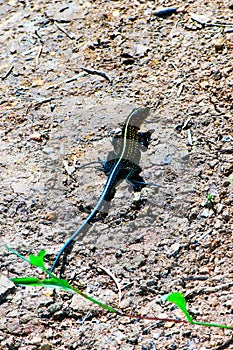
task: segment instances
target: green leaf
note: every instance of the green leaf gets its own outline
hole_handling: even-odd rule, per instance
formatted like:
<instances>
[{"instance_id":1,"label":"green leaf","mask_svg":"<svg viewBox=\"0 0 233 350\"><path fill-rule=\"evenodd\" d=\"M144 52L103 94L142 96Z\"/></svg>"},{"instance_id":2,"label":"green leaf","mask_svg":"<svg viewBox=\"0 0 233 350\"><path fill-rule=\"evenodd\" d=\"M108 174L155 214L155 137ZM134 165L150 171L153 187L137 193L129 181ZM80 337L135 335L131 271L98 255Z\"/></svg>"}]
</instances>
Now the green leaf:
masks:
<instances>
[{"instance_id":1,"label":"green leaf","mask_svg":"<svg viewBox=\"0 0 233 350\"><path fill-rule=\"evenodd\" d=\"M41 250L38 254L37 256L36 256L32 254L29 255L29 259L31 264L35 266L40 268L45 271L46 269L44 262L44 256L46 255L46 251L45 250Z\"/></svg>"},{"instance_id":2,"label":"green leaf","mask_svg":"<svg viewBox=\"0 0 233 350\"><path fill-rule=\"evenodd\" d=\"M58 278L58 277L55 276L48 279L43 279L42 283L43 281L44 286L47 286L57 288L61 288L65 290L69 290L73 292L73 290L71 286L66 280Z\"/></svg>"},{"instance_id":3,"label":"green leaf","mask_svg":"<svg viewBox=\"0 0 233 350\"><path fill-rule=\"evenodd\" d=\"M173 293L167 294L162 297L163 302L168 301L174 303L185 315L187 319L190 323L193 323L193 319L187 310L187 307L186 300L183 294L179 292L175 292Z\"/></svg>"},{"instance_id":4,"label":"green leaf","mask_svg":"<svg viewBox=\"0 0 233 350\"><path fill-rule=\"evenodd\" d=\"M17 285L25 286L30 285L37 285L37 284L39 280L38 278L30 277L23 277L21 278L11 278L11 281Z\"/></svg>"},{"instance_id":5,"label":"green leaf","mask_svg":"<svg viewBox=\"0 0 233 350\"><path fill-rule=\"evenodd\" d=\"M207 194L207 199L210 203L214 203L214 199L212 195L211 194Z\"/></svg>"},{"instance_id":6,"label":"green leaf","mask_svg":"<svg viewBox=\"0 0 233 350\"><path fill-rule=\"evenodd\" d=\"M17 285L24 286L37 286L42 287L61 288L67 290L73 291L71 287L67 281L65 280L60 279L56 278L42 279L42 280L37 278L31 277L24 277L22 278L12 278L11 281Z\"/></svg>"}]
</instances>

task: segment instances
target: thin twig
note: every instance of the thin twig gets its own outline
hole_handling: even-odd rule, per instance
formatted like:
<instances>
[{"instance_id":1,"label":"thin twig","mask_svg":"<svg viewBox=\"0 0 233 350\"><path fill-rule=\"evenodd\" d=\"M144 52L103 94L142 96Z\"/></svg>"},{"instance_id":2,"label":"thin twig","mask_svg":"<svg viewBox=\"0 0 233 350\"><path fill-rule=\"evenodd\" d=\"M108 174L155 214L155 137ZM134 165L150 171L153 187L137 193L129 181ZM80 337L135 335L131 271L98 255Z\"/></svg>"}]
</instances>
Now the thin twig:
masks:
<instances>
[{"instance_id":1,"label":"thin twig","mask_svg":"<svg viewBox=\"0 0 233 350\"><path fill-rule=\"evenodd\" d=\"M34 108L38 108L39 107L43 104L49 102L50 102L56 99L57 98L52 97L50 98L46 98L42 100L35 102L34 107Z\"/></svg>"},{"instance_id":2,"label":"thin twig","mask_svg":"<svg viewBox=\"0 0 233 350\"><path fill-rule=\"evenodd\" d=\"M2 76L1 79L4 80L10 75L14 68L14 67L13 63L8 70L5 74L5 75Z\"/></svg>"},{"instance_id":3,"label":"thin twig","mask_svg":"<svg viewBox=\"0 0 233 350\"><path fill-rule=\"evenodd\" d=\"M59 82L55 84L51 85L47 87L47 90L50 89L59 87L60 85L64 84L78 80L78 79L83 77L87 75L88 74L86 74L83 72L82 72L77 75L73 77Z\"/></svg>"},{"instance_id":4,"label":"thin twig","mask_svg":"<svg viewBox=\"0 0 233 350\"><path fill-rule=\"evenodd\" d=\"M119 297L118 305L120 306L121 299L122 295L120 285L116 277L107 269L101 265L97 266L101 269L112 278L116 285L118 289Z\"/></svg>"},{"instance_id":5,"label":"thin twig","mask_svg":"<svg viewBox=\"0 0 233 350\"><path fill-rule=\"evenodd\" d=\"M37 53L35 61L36 66L37 68L39 61L39 59L41 55L43 47L42 45L39 46L38 55Z\"/></svg>"},{"instance_id":6,"label":"thin twig","mask_svg":"<svg viewBox=\"0 0 233 350\"><path fill-rule=\"evenodd\" d=\"M184 87L184 83L181 83L177 91L177 97L179 97L180 96L182 92Z\"/></svg>"},{"instance_id":7,"label":"thin twig","mask_svg":"<svg viewBox=\"0 0 233 350\"><path fill-rule=\"evenodd\" d=\"M106 73L102 71L89 68L82 68L83 70L89 74L96 75L98 75L104 78L111 83L112 83L112 78Z\"/></svg>"},{"instance_id":8,"label":"thin twig","mask_svg":"<svg viewBox=\"0 0 233 350\"><path fill-rule=\"evenodd\" d=\"M73 40L74 38L75 40L75 35L72 33L67 31L64 27L59 24L58 23L55 19L54 22L54 23L58 29L62 31L66 36Z\"/></svg>"},{"instance_id":9,"label":"thin twig","mask_svg":"<svg viewBox=\"0 0 233 350\"><path fill-rule=\"evenodd\" d=\"M176 65L172 62L168 62L167 64L168 66L171 65L177 72L178 70L178 69Z\"/></svg>"},{"instance_id":10,"label":"thin twig","mask_svg":"<svg viewBox=\"0 0 233 350\"><path fill-rule=\"evenodd\" d=\"M192 134L190 129L187 130L188 141L188 145L192 146L193 144L192 138Z\"/></svg>"},{"instance_id":11,"label":"thin twig","mask_svg":"<svg viewBox=\"0 0 233 350\"><path fill-rule=\"evenodd\" d=\"M77 166L77 169L79 169L91 166L93 164L97 164L95 163L102 164L102 162L98 160L89 162L88 163L83 165Z\"/></svg>"}]
</instances>

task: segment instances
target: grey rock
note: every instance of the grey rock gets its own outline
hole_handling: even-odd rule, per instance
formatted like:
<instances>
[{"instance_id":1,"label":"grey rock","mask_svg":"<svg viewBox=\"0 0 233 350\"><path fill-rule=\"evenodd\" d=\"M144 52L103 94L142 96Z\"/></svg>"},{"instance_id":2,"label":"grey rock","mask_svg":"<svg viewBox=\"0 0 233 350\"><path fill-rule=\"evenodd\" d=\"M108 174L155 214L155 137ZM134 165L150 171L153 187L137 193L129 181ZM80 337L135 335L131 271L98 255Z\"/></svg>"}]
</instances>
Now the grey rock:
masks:
<instances>
[{"instance_id":1,"label":"grey rock","mask_svg":"<svg viewBox=\"0 0 233 350\"><path fill-rule=\"evenodd\" d=\"M204 218L206 218L210 217L214 214L213 210L206 208L201 212L200 216Z\"/></svg>"},{"instance_id":2,"label":"grey rock","mask_svg":"<svg viewBox=\"0 0 233 350\"><path fill-rule=\"evenodd\" d=\"M13 282L9 280L6 276L5 277L4 275L0 277L0 303L5 301L6 298L9 294L14 292L16 288Z\"/></svg>"}]
</instances>

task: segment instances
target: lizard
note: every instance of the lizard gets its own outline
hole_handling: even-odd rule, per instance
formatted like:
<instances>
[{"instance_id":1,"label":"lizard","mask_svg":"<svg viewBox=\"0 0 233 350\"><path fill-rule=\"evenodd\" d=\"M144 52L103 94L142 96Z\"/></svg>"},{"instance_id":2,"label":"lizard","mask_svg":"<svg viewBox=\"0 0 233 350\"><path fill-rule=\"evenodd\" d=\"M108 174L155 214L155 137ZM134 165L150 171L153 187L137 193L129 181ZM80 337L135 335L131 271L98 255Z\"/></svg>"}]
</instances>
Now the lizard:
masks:
<instances>
[{"instance_id":1,"label":"lizard","mask_svg":"<svg viewBox=\"0 0 233 350\"><path fill-rule=\"evenodd\" d=\"M50 270L51 274L52 273L58 262L61 256L66 249L74 240L77 236L84 233L101 208L111 201L114 196L116 191L116 187L121 181L125 180L133 186L134 191L138 192L145 186L147 185L140 174L142 170L139 164L141 156L141 151L147 150L153 129L143 133L139 131L141 125L149 114L150 109L147 107L139 107L132 111L127 118L122 128L121 135L115 136L113 139L112 143L114 150L109 153L106 161L99 161L102 163L104 172L108 177L101 195L95 207L81 225L66 242L60 250L56 257Z\"/></svg>"}]
</instances>

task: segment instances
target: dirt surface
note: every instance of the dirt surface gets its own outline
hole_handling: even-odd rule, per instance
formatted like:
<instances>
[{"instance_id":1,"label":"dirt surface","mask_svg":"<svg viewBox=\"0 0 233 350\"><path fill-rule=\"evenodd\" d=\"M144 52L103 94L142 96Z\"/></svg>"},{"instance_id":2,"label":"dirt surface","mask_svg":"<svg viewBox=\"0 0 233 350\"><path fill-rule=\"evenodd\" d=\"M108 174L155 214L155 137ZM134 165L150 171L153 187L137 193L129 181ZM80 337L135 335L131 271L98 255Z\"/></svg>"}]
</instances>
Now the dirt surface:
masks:
<instances>
[{"instance_id":1,"label":"dirt surface","mask_svg":"<svg viewBox=\"0 0 233 350\"><path fill-rule=\"evenodd\" d=\"M178 12L165 18L156 17L155 12L159 6L171 6L168 1L70 1L12 1L1 1L0 14L1 137L0 150L1 179L0 188L0 216L1 226L0 339L1 349L43 350L58 349L109 349L176 350L233 349L232 331L163 322L136 320L112 315L76 296L64 292L34 288L14 287L5 277L39 275L33 268L9 253L4 243L26 256L47 249L46 263L50 266L65 241L85 219L99 198L106 179L98 164L80 167L99 158L106 159L108 152L112 150L111 139L132 109L138 106L150 106L151 113L142 127L144 131L154 129L150 146L147 152L143 152L141 163L145 180L165 187L147 186L136 196L125 182L120 185L106 217L98 217L83 241L77 241L67 259L63 276L92 296L125 312L158 317L185 318L173 305L161 302L161 295L179 290L187 297L189 311L196 320L233 325L233 219L233 134L232 130L233 90L233 14L231 1L177 1ZM119 306L119 292L112 278L101 267L110 271L119 280L122 296ZM83 68L101 71L101 75L88 73Z\"/></svg>"}]
</instances>

